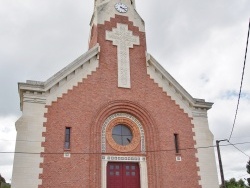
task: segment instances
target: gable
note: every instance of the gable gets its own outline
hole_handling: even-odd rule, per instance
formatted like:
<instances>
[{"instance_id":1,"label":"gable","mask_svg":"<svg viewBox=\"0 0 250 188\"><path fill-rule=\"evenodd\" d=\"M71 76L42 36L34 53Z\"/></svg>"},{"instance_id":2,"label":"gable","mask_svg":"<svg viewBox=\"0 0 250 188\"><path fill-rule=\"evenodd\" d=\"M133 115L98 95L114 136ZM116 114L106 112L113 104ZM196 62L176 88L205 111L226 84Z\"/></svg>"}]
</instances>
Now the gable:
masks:
<instances>
[{"instance_id":1,"label":"gable","mask_svg":"<svg viewBox=\"0 0 250 188\"><path fill-rule=\"evenodd\" d=\"M181 108L192 117L192 115L193 111L197 110L201 110L206 111L210 109L212 107L213 103L207 102L206 103L204 99L198 99L194 98L176 81L159 63L149 54L147 54L147 73L149 74L150 78L154 80L154 82L158 84L158 86L162 88L164 92L172 98L180 107Z\"/></svg>"},{"instance_id":2,"label":"gable","mask_svg":"<svg viewBox=\"0 0 250 188\"><path fill-rule=\"evenodd\" d=\"M83 78L87 78L87 75L91 75L91 72L96 70L99 65L98 55L100 50L100 48L98 44L81 56L47 80L44 82L28 80L24 83L18 83L20 98L21 110L22 108L22 104L26 98L30 98L31 95L36 95L36 101L39 102L49 104L54 101L64 93L76 86L78 82L81 82ZM166 94L170 96L185 112L192 116L192 110L199 109L209 110L212 107L213 103L205 102L205 99L199 99L193 98L172 76L151 56L148 52L147 57L147 72L152 80L160 86ZM47 103L46 100L46 96L49 96Z\"/></svg>"},{"instance_id":3,"label":"gable","mask_svg":"<svg viewBox=\"0 0 250 188\"><path fill-rule=\"evenodd\" d=\"M58 72L50 78L44 82L28 80L24 83L18 83L18 86L20 98L20 106L22 111L23 102L27 101L31 102L35 102L47 104L47 105L54 101L59 97L61 97L63 93L65 93L70 89L71 89L89 75L91 75L93 71L95 71L99 65L99 57L98 55L100 50L98 44L92 48L87 52L81 56L64 68Z\"/></svg>"}]
</instances>

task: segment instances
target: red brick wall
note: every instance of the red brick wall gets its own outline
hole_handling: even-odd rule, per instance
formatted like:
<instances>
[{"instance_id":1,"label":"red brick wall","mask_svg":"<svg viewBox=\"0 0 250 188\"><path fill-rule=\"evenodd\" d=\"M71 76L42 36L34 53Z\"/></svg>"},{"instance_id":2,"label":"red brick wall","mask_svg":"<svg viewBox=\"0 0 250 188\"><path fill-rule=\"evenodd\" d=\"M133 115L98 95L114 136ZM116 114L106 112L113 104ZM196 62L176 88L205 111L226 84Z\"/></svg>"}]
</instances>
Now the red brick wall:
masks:
<instances>
[{"instance_id":1,"label":"red brick wall","mask_svg":"<svg viewBox=\"0 0 250 188\"><path fill-rule=\"evenodd\" d=\"M130 113L134 116L142 123L145 133L147 154L146 155L147 159L149 188L167 187L176 188L184 187L191 188L199 188L196 162L197 158L195 156L196 150L181 150L182 162L176 162L175 158L174 133L179 134L180 144L180 148L193 148L195 143L193 139L194 134L192 131L193 126L190 119L161 88L150 79L146 72L146 59L145 55L146 47L146 42L145 33L139 31L127 17L118 16L103 25L98 25L96 29L98 36L97 40L101 47L100 58L100 65L97 71L60 98L50 106L48 106L47 120L45 133L46 141L43 145L45 148L45 153L60 153L62 154L44 154L43 172L41 178L43 183L40 188L76 187L89 188L101 188L101 131L102 125L106 118L113 113L122 112ZM106 30L111 30L118 23L129 24L129 30L133 30L133 34L140 37L140 46L135 46L130 50L131 84L131 89L117 88L117 47L112 45L112 41L105 41L105 34ZM71 158L63 158L64 146L64 135L65 127L72 127L71 147L70 152L72 153ZM109 146L107 146L107 153L116 152ZM134 150L139 151L139 147ZM133 155L129 153L124 155Z\"/></svg>"}]
</instances>

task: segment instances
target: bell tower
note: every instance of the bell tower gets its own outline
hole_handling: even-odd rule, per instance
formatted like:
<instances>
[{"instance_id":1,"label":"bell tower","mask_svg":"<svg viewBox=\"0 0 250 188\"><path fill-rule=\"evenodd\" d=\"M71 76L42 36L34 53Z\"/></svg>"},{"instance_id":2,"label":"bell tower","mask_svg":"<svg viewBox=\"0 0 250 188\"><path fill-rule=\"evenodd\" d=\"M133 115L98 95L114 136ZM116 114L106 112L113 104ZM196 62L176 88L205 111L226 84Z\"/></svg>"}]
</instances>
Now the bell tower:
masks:
<instances>
[{"instance_id":1,"label":"bell tower","mask_svg":"<svg viewBox=\"0 0 250 188\"><path fill-rule=\"evenodd\" d=\"M99 33L98 30L98 26L105 23L105 22L109 22L112 18L115 18L115 16L120 16L128 18L129 21L133 23L134 26L138 27L140 31L145 31L144 22L143 20L137 12L136 9L135 4L135 0L95 0L94 9L94 10L90 24L91 30L89 40L89 48L91 48L96 44L98 43L98 37Z\"/></svg>"},{"instance_id":2,"label":"bell tower","mask_svg":"<svg viewBox=\"0 0 250 188\"><path fill-rule=\"evenodd\" d=\"M94 6L96 7L97 6L110 0L95 0ZM133 5L135 8L135 0L129 0L131 5ZM117 0L117 2L118 2L118 1ZM120 2L121 2L121 1L120 0Z\"/></svg>"},{"instance_id":3,"label":"bell tower","mask_svg":"<svg viewBox=\"0 0 250 188\"><path fill-rule=\"evenodd\" d=\"M139 54L143 54L146 62L145 51L146 51L145 36L145 31L144 22L141 18L137 12L135 8L135 0L95 0L95 6L93 15L90 23L91 29L89 41L89 48L91 48L98 44L100 47L101 52L103 52L103 58L112 57L117 65L117 75L118 79L117 84L119 88L131 88L131 67L132 59L130 51L132 50L136 50L135 46L140 47L144 49L142 53ZM113 54L109 54L110 49L115 49ZM106 50L108 54L104 54Z\"/></svg>"}]
</instances>

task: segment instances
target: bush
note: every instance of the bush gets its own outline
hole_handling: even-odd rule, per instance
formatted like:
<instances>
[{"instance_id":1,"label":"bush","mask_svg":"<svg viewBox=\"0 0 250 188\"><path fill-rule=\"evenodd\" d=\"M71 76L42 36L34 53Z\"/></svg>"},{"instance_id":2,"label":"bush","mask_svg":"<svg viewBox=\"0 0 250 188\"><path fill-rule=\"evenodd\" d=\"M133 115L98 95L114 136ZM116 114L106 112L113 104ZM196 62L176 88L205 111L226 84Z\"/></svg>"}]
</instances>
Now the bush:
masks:
<instances>
[{"instance_id":1,"label":"bush","mask_svg":"<svg viewBox=\"0 0 250 188\"><path fill-rule=\"evenodd\" d=\"M2 183L1 188L11 188L11 185L8 183Z\"/></svg>"}]
</instances>

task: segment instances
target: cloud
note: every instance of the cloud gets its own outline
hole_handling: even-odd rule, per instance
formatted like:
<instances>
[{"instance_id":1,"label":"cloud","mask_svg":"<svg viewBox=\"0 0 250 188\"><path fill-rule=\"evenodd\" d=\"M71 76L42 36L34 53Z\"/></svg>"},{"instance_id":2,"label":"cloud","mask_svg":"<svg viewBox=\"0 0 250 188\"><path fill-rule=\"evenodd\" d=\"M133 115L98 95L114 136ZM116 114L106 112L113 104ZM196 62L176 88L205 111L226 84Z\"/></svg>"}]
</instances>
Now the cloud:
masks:
<instances>
[{"instance_id":1,"label":"cloud","mask_svg":"<svg viewBox=\"0 0 250 188\"><path fill-rule=\"evenodd\" d=\"M4 117L0 116L0 152L14 152L15 150L15 143L16 133L15 126L15 122L17 119L17 117L15 116L10 116ZM10 154L0 153L0 157L1 175L9 182L11 178L12 174L12 170L14 155L13 153Z\"/></svg>"},{"instance_id":2,"label":"cloud","mask_svg":"<svg viewBox=\"0 0 250 188\"><path fill-rule=\"evenodd\" d=\"M237 102L245 50L250 2L249 0L208 0L204 1L196 0L182 1L169 0L165 1L155 0L136 0L137 10L146 23L147 44L148 52L154 56L159 62L193 97L202 98L215 103L208 115L210 127L216 139L228 138L232 127ZM74 2L62 0L45 0L41 1L25 0L0 1L0 83L1 87L0 98L0 139L15 140L14 122L20 114L17 83L32 80L44 81L71 62L86 51L88 47L89 24L92 14L94 1L75 0ZM239 110L232 141L233 143L250 141L249 134L250 119L249 115L250 95L250 76L249 55L248 55ZM246 157L241 153L231 146L221 147L226 179L243 175L245 171ZM0 160L1 170L4 169L6 179L10 179L11 175L13 155L5 154ZM14 142L0 141L0 147L4 150L14 150ZM244 151L249 154L248 144L238 146Z\"/></svg>"},{"instance_id":3,"label":"cloud","mask_svg":"<svg viewBox=\"0 0 250 188\"><path fill-rule=\"evenodd\" d=\"M221 147L222 155L222 159L224 170L225 175L226 179L231 179L229 178L235 177L236 179L240 179L242 175L247 174L246 167L246 165L249 159L248 157L244 155L232 146L229 146L225 147ZM240 145L237 145L235 146L241 149L242 149ZM249 148L250 143L249 145L245 145ZM250 151L249 149L248 152Z\"/></svg>"},{"instance_id":4,"label":"cloud","mask_svg":"<svg viewBox=\"0 0 250 188\"><path fill-rule=\"evenodd\" d=\"M0 76L1 84L5 89L1 90L0 95L1 99L8 97L12 100L0 100L0 113L5 115L19 112L19 101L17 83L28 80L37 80L44 81L82 54L87 50L88 42L89 28L88 23L91 17L91 11L86 9L90 8L83 5L85 1L79 0L72 2L58 0L52 1L46 0L37 2L37 1L28 0L26 1L15 0L13 1L1 1L0 4L0 64ZM80 23L85 22L85 24Z\"/></svg>"}]
</instances>

